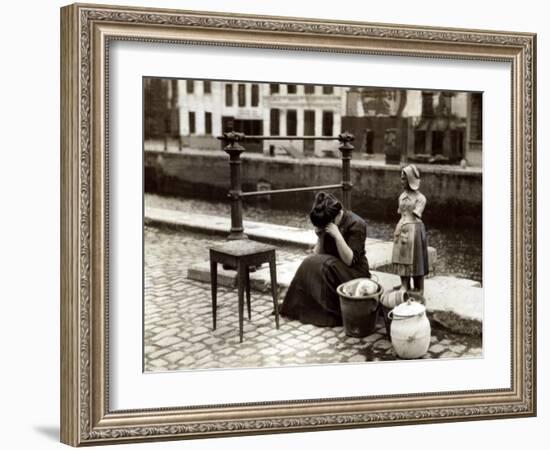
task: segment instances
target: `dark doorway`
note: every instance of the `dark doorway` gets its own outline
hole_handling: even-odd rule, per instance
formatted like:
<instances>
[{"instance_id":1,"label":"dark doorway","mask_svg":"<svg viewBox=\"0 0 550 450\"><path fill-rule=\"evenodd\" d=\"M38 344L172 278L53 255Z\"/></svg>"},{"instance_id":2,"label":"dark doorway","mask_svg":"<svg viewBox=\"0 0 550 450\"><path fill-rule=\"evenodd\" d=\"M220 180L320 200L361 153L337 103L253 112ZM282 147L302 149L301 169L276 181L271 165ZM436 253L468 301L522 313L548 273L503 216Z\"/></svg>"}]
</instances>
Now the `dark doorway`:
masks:
<instances>
[{"instance_id":1,"label":"dark doorway","mask_svg":"<svg viewBox=\"0 0 550 450\"><path fill-rule=\"evenodd\" d=\"M442 131L433 131L432 134L432 155L440 155L444 154L444 132Z\"/></svg>"},{"instance_id":2,"label":"dark doorway","mask_svg":"<svg viewBox=\"0 0 550 450\"><path fill-rule=\"evenodd\" d=\"M304 136L315 136L315 110L304 110ZM315 146L315 141L311 140L305 140L303 148L304 148L304 156L310 156L314 154Z\"/></svg>"},{"instance_id":3,"label":"dark doorway","mask_svg":"<svg viewBox=\"0 0 550 450\"><path fill-rule=\"evenodd\" d=\"M297 111L295 110L287 110L286 117L287 136L296 136L297 134Z\"/></svg>"},{"instance_id":4,"label":"dark doorway","mask_svg":"<svg viewBox=\"0 0 550 450\"><path fill-rule=\"evenodd\" d=\"M333 134L333 124L334 120L333 113L332 111L323 111L322 122L322 126L323 128L322 132L323 136L332 136Z\"/></svg>"},{"instance_id":5,"label":"dark doorway","mask_svg":"<svg viewBox=\"0 0 550 450\"><path fill-rule=\"evenodd\" d=\"M427 153L426 148L426 131L424 130L415 130L414 135L414 153L417 154L423 154Z\"/></svg>"},{"instance_id":6,"label":"dark doorway","mask_svg":"<svg viewBox=\"0 0 550 450\"><path fill-rule=\"evenodd\" d=\"M464 151L463 132L460 130L451 130L451 160L454 162L460 161L464 156Z\"/></svg>"},{"instance_id":7,"label":"dark doorway","mask_svg":"<svg viewBox=\"0 0 550 450\"><path fill-rule=\"evenodd\" d=\"M364 152L369 155L375 154L374 153L374 131L369 129L365 129L364 142L364 147L365 145Z\"/></svg>"}]
</instances>

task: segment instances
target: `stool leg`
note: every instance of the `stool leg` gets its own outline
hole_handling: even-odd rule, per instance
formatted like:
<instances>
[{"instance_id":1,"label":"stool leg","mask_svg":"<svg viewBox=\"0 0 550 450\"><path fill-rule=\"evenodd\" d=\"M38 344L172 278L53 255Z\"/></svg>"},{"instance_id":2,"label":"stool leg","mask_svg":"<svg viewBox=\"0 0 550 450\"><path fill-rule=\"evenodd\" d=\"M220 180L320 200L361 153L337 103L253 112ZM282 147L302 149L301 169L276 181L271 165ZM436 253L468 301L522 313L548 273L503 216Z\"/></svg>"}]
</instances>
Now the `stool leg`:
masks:
<instances>
[{"instance_id":1,"label":"stool leg","mask_svg":"<svg viewBox=\"0 0 550 450\"><path fill-rule=\"evenodd\" d=\"M250 281L250 273L249 268L250 267L246 266L246 294L248 317L249 321L251 318L251 308Z\"/></svg>"},{"instance_id":2,"label":"stool leg","mask_svg":"<svg viewBox=\"0 0 550 450\"><path fill-rule=\"evenodd\" d=\"M212 260L210 262L211 291L212 305L213 331L216 329L216 323L217 301L217 262Z\"/></svg>"},{"instance_id":3,"label":"stool leg","mask_svg":"<svg viewBox=\"0 0 550 450\"><path fill-rule=\"evenodd\" d=\"M240 342L243 343L243 326L244 304L244 291L246 280L246 267L240 262L238 262L237 267L237 275L238 297L238 303L239 325L239 332Z\"/></svg>"},{"instance_id":4,"label":"stool leg","mask_svg":"<svg viewBox=\"0 0 550 450\"><path fill-rule=\"evenodd\" d=\"M279 316L278 305L277 292L278 284L277 286L276 266L276 262L274 254L270 259L269 263L270 269L270 277L272 294L274 306L276 326L277 329L279 329Z\"/></svg>"}]
</instances>

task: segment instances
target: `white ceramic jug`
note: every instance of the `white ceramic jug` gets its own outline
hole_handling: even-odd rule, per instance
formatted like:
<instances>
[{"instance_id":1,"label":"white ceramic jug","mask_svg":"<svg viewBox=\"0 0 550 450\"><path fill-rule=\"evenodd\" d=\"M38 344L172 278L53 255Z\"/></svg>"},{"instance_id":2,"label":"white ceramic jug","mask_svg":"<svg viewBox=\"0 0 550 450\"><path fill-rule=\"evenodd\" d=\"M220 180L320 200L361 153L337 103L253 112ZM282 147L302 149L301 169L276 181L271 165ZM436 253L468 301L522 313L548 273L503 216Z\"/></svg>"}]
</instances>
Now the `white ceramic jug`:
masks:
<instances>
[{"instance_id":1,"label":"white ceramic jug","mask_svg":"<svg viewBox=\"0 0 550 450\"><path fill-rule=\"evenodd\" d=\"M430 323L426 315L426 308L421 303L409 300L395 307L389 314L390 319L392 319L390 332L393 346L396 353L400 358L407 359L411 359L420 358L426 354L430 345L431 333L431 328Z\"/></svg>"}]
</instances>

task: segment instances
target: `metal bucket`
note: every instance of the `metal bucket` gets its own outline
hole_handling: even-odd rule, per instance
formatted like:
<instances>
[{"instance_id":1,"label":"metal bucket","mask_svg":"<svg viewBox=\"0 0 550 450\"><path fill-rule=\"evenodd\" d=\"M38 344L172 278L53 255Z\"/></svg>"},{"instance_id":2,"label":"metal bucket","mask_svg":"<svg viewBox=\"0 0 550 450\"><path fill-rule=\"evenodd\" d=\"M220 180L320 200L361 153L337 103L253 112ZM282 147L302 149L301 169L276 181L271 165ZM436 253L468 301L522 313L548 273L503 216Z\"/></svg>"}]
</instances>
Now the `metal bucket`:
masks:
<instances>
[{"instance_id":1,"label":"metal bucket","mask_svg":"<svg viewBox=\"0 0 550 450\"><path fill-rule=\"evenodd\" d=\"M340 301L344 330L347 336L354 337L364 337L374 332L380 303L380 298L383 293L383 288L378 282L371 280L378 285L377 291L372 294L361 296L351 296L345 293L345 288L351 283L356 283L362 279L355 279L338 286L337 291Z\"/></svg>"}]
</instances>

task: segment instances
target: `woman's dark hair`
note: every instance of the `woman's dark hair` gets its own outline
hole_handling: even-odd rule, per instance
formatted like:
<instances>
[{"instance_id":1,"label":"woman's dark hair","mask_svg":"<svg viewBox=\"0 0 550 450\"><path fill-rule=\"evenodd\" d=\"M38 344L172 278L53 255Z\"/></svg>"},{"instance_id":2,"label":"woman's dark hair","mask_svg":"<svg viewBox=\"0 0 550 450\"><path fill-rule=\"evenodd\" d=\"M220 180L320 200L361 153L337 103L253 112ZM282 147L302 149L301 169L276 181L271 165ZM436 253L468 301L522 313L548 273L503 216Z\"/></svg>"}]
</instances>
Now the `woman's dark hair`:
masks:
<instances>
[{"instance_id":1,"label":"woman's dark hair","mask_svg":"<svg viewBox=\"0 0 550 450\"><path fill-rule=\"evenodd\" d=\"M310 214L310 220L315 227L322 228L326 227L329 223L333 221L342 208L342 205L338 199L330 193L320 192L316 194Z\"/></svg>"}]
</instances>

